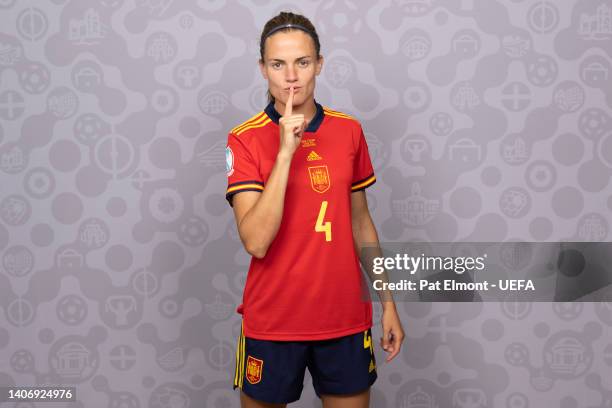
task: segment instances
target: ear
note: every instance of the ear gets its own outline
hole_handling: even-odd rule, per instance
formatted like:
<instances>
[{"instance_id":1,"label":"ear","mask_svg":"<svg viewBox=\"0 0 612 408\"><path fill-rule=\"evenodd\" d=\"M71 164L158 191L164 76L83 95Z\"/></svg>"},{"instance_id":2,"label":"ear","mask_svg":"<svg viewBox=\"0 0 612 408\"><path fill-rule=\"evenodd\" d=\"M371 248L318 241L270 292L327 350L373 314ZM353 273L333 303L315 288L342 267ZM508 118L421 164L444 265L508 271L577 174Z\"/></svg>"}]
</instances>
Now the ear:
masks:
<instances>
[{"instance_id":1,"label":"ear","mask_svg":"<svg viewBox=\"0 0 612 408\"><path fill-rule=\"evenodd\" d=\"M319 59L317 60L316 67L315 75L319 75L322 69L324 60L324 57L321 55Z\"/></svg>"},{"instance_id":2,"label":"ear","mask_svg":"<svg viewBox=\"0 0 612 408\"><path fill-rule=\"evenodd\" d=\"M267 80L268 78L264 63L263 62L260 58L259 63L259 65L258 63L263 78Z\"/></svg>"}]
</instances>

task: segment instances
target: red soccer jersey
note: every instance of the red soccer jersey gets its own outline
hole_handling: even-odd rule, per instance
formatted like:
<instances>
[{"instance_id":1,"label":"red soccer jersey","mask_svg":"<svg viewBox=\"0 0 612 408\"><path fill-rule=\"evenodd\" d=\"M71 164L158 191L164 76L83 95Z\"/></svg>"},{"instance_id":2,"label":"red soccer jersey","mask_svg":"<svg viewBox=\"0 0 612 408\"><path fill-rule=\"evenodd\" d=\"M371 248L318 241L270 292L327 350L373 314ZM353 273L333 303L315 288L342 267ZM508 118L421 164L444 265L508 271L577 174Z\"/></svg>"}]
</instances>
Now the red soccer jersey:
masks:
<instances>
[{"instance_id":1,"label":"red soccer jersey","mask_svg":"<svg viewBox=\"0 0 612 408\"><path fill-rule=\"evenodd\" d=\"M359 122L351 116L323 107L315 101L317 112L302 136L301 144L294 153L290 168L282 220L278 233L262 259L252 258L243 295L243 302L236 310L243 315L244 335L251 338L271 340L318 340L343 336L362 331L372 326L372 306L366 290L364 297L359 259L354 247L351 217L351 193L368 187L376 182L364 134ZM228 182L226 197L232 206L232 195L245 191L263 191L276 159L279 147L279 114L271 101L264 110L230 131L226 150Z\"/></svg>"}]
</instances>

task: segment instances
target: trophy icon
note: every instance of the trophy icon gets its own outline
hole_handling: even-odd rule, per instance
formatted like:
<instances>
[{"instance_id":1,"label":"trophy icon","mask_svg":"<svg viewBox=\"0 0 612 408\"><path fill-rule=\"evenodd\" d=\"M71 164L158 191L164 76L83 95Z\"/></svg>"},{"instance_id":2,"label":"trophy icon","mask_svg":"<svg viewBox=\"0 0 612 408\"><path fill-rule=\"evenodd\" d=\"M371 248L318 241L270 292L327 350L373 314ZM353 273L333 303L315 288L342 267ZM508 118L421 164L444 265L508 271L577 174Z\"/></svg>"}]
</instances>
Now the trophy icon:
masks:
<instances>
[{"instance_id":1,"label":"trophy icon","mask_svg":"<svg viewBox=\"0 0 612 408\"><path fill-rule=\"evenodd\" d=\"M116 296L111 296L106 300L105 307L105 311L110 312L115 316L115 323L119 326L126 326L129 324L127 320L127 315L131 312L136 310L136 302L133 296L115 295Z\"/></svg>"},{"instance_id":2,"label":"trophy icon","mask_svg":"<svg viewBox=\"0 0 612 408\"><path fill-rule=\"evenodd\" d=\"M405 139L402 144L402 152L409 154L409 161L414 162L421 162L421 154L426 150L427 146L425 140L421 139Z\"/></svg>"}]
</instances>

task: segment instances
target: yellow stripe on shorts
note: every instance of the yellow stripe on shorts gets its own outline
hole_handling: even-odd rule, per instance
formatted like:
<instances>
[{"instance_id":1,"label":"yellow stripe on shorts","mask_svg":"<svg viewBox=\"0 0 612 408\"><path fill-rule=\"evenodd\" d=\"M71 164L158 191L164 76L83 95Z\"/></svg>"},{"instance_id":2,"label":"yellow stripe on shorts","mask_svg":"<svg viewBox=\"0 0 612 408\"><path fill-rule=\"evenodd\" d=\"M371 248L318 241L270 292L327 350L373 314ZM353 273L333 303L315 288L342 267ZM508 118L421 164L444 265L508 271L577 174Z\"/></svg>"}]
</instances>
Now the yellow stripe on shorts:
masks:
<instances>
[{"instance_id":1,"label":"yellow stripe on shorts","mask_svg":"<svg viewBox=\"0 0 612 408\"><path fill-rule=\"evenodd\" d=\"M242 388L241 376L244 370L242 369L244 361L243 344L242 323L241 324L241 331L237 342L236 351L236 360L234 380L234 386Z\"/></svg>"},{"instance_id":2,"label":"yellow stripe on shorts","mask_svg":"<svg viewBox=\"0 0 612 408\"><path fill-rule=\"evenodd\" d=\"M246 350L245 349L245 339L242 328L241 330L241 368L239 382L239 386L241 390L243 386L244 375L245 365Z\"/></svg>"},{"instance_id":3,"label":"yellow stripe on shorts","mask_svg":"<svg viewBox=\"0 0 612 408\"><path fill-rule=\"evenodd\" d=\"M240 335L237 341L235 357L236 359L235 369L233 385L236 386L238 385L238 375L240 363L239 361L240 357L239 351L240 347L239 348L240 340Z\"/></svg>"}]
</instances>

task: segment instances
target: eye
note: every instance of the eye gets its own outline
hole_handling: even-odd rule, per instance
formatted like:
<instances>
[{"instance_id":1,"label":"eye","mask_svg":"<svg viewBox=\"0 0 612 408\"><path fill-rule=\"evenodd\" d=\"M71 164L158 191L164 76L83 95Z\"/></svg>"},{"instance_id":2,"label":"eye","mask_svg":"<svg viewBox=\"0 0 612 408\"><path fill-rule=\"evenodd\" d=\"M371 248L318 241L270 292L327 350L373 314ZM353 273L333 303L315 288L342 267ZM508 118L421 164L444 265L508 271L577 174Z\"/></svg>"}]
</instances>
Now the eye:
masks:
<instances>
[{"instance_id":1,"label":"eye","mask_svg":"<svg viewBox=\"0 0 612 408\"><path fill-rule=\"evenodd\" d=\"M278 68L280 67L280 63L278 62L274 62L276 63L272 63L272 67L274 68Z\"/></svg>"},{"instance_id":2,"label":"eye","mask_svg":"<svg viewBox=\"0 0 612 408\"><path fill-rule=\"evenodd\" d=\"M300 63L301 66L305 67L309 65L310 63L310 61L308 60L301 60Z\"/></svg>"}]
</instances>

